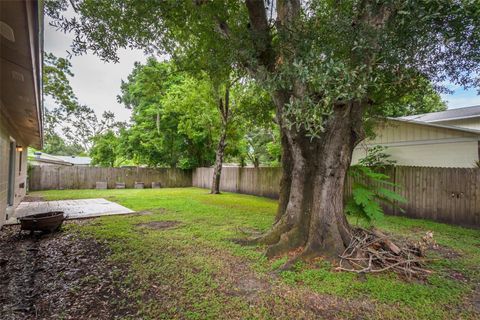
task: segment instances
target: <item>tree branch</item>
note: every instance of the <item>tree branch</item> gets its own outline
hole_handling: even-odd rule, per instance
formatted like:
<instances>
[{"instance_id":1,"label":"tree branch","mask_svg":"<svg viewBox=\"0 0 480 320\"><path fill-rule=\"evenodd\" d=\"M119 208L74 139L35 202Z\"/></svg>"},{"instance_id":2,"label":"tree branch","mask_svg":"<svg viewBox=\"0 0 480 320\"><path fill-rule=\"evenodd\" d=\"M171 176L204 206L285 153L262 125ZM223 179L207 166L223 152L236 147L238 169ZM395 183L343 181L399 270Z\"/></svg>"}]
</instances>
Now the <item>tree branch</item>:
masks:
<instances>
[{"instance_id":1,"label":"tree branch","mask_svg":"<svg viewBox=\"0 0 480 320\"><path fill-rule=\"evenodd\" d=\"M257 58L261 64L269 70L273 70L275 59L271 41L272 41L268 21L265 5L263 0L246 0L246 4L249 18L249 27L251 28L255 49L257 54Z\"/></svg>"}]
</instances>

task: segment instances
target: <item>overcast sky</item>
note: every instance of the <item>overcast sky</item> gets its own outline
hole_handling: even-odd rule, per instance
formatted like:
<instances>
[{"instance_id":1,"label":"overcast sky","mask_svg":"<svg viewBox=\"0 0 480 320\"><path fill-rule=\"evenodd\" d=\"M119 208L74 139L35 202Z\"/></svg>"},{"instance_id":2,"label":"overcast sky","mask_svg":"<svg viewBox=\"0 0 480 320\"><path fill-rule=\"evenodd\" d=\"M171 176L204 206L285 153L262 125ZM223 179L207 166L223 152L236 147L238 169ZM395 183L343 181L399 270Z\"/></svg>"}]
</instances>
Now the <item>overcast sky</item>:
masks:
<instances>
[{"instance_id":1,"label":"overcast sky","mask_svg":"<svg viewBox=\"0 0 480 320\"><path fill-rule=\"evenodd\" d=\"M103 111L108 110L112 111L116 114L117 120L124 121L130 119L130 111L117 102L116 98L120 91L120 85L122 79L126 80L133 68L135 61L145 62L147 57L139 50L123 50L118 53L120 59L120 63L105 63L96 56L92 54L77 56L73 56L71 60L74 77L69 80L80 103L88 106L92 108L100 115ZM66 57L72 41L72 36L59 31L49 25L50 18L46 17L44 38L44 51L50 52L59 57ZM52 101L47 99L46 103L47 105Z\"/></svg>"},{"instance_id":2,"label":"overcast sky","mask_svg":"<svg viewBox=\"0 0 480 320\"><path fill-rule=\"evenodd\" d=\"M74 56L71 60L73 72L75 76L71 79L71 85L81 104L94 108L99 115L106 110L111 110L116 114L117 120L126 121L130 118L130 111L117 103L116 97L120 92L121 79L126 79L132 70L135 61L145 62L147 57L139 50L123 50L119 52L120 63L104 63L97 57L91 54L80 56ZM50 18L46 17L45 28L45 51L50 52L59 57L66 57L72 40L72 36L58 31L49 25ZM453 95L442 95L442 97L447 103L449 108L455 108L476 105L480 105L480 97L475 90L470 90L466 91L456 85L449 88L455 91ZM46 99L47 107L51 100Z\"/></svg>"}]
</instances>

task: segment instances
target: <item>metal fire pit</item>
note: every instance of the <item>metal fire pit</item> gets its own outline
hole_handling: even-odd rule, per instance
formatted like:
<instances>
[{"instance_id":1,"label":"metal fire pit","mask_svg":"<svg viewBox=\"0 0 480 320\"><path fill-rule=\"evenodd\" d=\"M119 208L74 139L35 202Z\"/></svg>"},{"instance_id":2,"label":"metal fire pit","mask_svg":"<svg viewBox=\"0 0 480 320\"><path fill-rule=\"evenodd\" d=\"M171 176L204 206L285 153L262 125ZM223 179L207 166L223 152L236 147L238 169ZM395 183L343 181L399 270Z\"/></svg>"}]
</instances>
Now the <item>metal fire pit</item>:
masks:
<instances>
[{"instance_id":1,"label":"metal fire pit","mask_svg":"<svg viewBox=\"0 0 480 320\"><path fill-rule=\"evenodd\" d=\"M62 224L64 220L64 211L54 211L52 212L41 213L29 216L19 218L21 226L21 230L39 231L52 232L58 230Z\"/></svg>"}]
</instances>

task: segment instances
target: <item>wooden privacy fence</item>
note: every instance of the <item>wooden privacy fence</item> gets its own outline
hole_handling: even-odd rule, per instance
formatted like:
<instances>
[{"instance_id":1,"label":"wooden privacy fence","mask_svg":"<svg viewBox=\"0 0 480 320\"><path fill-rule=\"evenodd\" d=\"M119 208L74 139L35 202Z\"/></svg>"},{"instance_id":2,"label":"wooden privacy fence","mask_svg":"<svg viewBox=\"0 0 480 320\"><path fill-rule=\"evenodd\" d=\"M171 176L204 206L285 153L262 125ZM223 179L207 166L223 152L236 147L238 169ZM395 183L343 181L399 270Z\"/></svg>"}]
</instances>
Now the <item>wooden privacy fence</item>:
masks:
<instances>
[{"instance_id":1,"label":"wooden privacy fence","mask_svg":"<svg viewBox=\"0 0 480 320\"><path fill-rule=\"evenodd\" d=\"M281 168L264 167L258 168L223 167L220 182L220 189L224 191L248 194L274 198L278 198L279 188L281 176ZM211 188L213 173L213 168L198 168L193 171L192 180L192 185L196 187L207 188Z\"/></svg>"},{"instance_id":2,"label":"wooden privacy fence","mask_svg":"<svg viewBox=\"0 0 480 320\"><path fill-rule=\"evenodd\" d=\"M460 168L405 167L401 166L389 168L385 173L390 176L390 180L399 186L393 189L409 201L405 204L400 205L404 212L391 205L383 206L387 214L399 215L417 218L430 219L443 222L474 227L480 227L480 169ZM220 185L221 190L277 198L278 196L281 173L281 168L251 168L223 167ZM213 172L213 168L198 168L193 171L192 182L193 186L205 188L210 188ZM346 182L345 195L350 194L352 182L350 176Z\"/></svg>"},{"instance_id":3,"label":"wooden privacy fence","mask_svg":"<svg viewBox=\"0 0 480 320\"><path fill-rule=\"evenodd\" d=\"M385 212L389 214L428 219L466 226L480 227L480 169L456 168L407 167L397 166L387 169L386 173L398 187L394 187L395 191L405 197L409 202L400 205L404 212L390 205L384 205ZM193 172L176 169L79 167L33 166L29 174L29 187L31 191L54 189L93 189L98 181L106 181L109 188L115 188L116 182L123 182L127 188L133 188L136 182L143 182L146 187L150 187L152 182L159 182L162 187L185 187L192 186L204 188L210 188L214 168L197 168ZM225 191L249 194L274 198L278 197L281 174L281 168L253 168L223 167L220 185L221 190ZM350 194L352 181L349 177L346 182L345 195Z\"/></svg>"},{"instance_id":4,"label":"wooden privacy fence","mask_svg":"<svg viewBox=\"0 0 480 320\"><path fill-rule=\"evenodd\" d=\"M71 166L67 167L53 166L33 166L30 171L29 176L29 190L35 191L39 190L60 189L90 189L95 188L97 182L101 181L107 182L108 188L115 188L116 182L124 182L126 188L133 188L136 182L143 182L146 187L150 187L152 182L160 182L160 187L186 187L192 185L191 171L176 169L132 168L108 168Z\"/></svg>"}]
</instances>

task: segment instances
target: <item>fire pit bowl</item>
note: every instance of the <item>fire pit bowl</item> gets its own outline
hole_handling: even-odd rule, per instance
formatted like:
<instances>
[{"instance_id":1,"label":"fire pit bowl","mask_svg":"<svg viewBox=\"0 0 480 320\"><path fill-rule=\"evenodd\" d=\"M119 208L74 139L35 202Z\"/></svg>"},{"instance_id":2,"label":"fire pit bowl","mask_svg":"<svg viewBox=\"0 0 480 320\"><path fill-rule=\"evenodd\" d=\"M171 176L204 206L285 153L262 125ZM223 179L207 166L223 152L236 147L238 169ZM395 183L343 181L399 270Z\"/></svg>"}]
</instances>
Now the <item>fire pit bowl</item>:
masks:
<instances>
[{"instance_id":1,"label":"fire pit bowl","mask_svg":"<svg viewBox=\"0 0 480 320\"><path fill-rule=\"evenodd\" d=\"M40 231L51 232L55 231L60 228L64 220L64 212L60 211L49 212L36 214L19 218L21 226L21 230Z\"/></svg>"}]
</instances>

